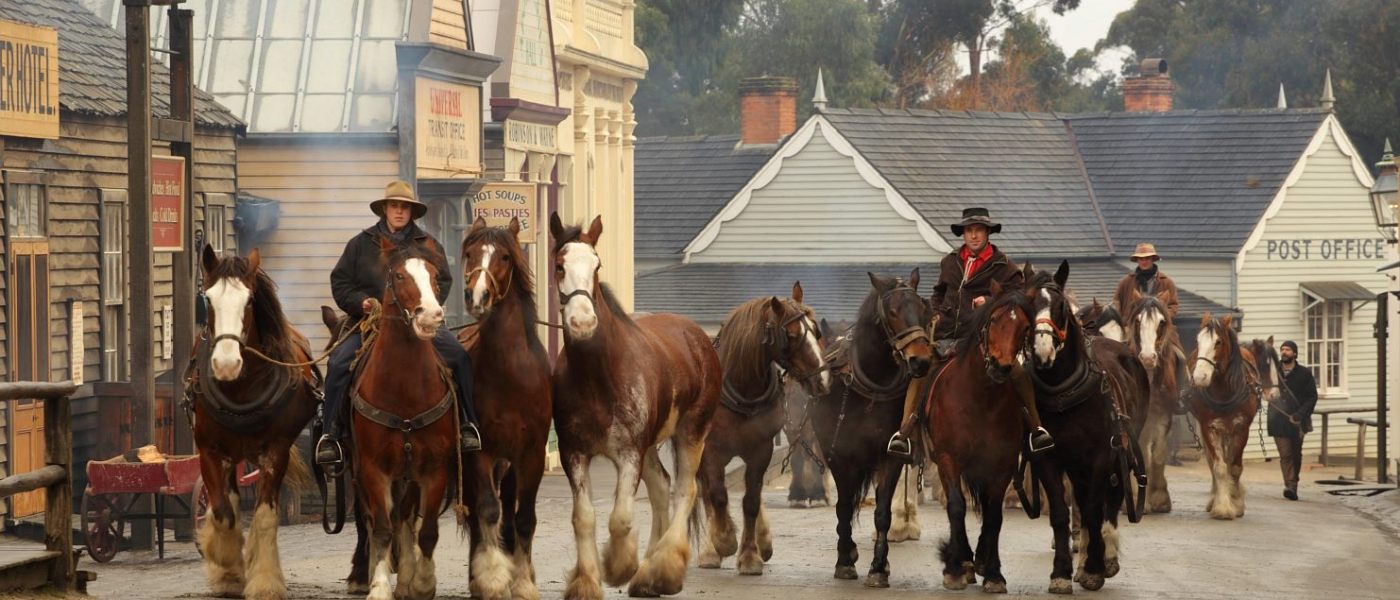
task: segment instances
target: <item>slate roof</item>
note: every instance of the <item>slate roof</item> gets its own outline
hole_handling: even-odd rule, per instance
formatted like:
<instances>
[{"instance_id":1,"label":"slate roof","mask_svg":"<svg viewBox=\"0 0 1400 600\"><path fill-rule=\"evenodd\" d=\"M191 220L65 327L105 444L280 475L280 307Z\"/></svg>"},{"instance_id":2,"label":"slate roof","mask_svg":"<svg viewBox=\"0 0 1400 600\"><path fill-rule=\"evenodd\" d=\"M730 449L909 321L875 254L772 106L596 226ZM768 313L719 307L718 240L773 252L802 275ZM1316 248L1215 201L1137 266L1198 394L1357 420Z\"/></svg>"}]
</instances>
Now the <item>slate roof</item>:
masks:
<instances>
[{"instance_id":1,"label":"slate roof","mask_svg":"<svg viewBox=\"0 0 1400 600\"><path fill-rule=\"evenodd\" d=\"M1109 249L1098 214L1089 199L1089 189L1064 121L1052 114L997 113L909 110L829 109L821 113L923 216L954 247L961 244L947 226L959 219L964 206L985 206L1004 228L994 241L1012 256L1045 255L1077 257L1106 255Z\"/></svg>"},{"instance_id":2,"label":"slate roof","mask_svg":"<svg viewBox=\"0 0 1400 600\"><path fill-rule=\"evenodd\" d=\"M123 35L99 20L76 0L25 0L0 2L0 19L51 27L59 29L59 58L60 104L62 109L80 113L107 116L122 116L126 114L126 91L125 40ZM198 124L223 128L242 130L244 123L202 90L196 90L195 117ZM155 116L168 117L169 70L154 59L152 65L152 109Z\"/></svg>"},{"instance_id":3,"label":"slate roof","mask_svg":"<svg viewBox=\"0 0 1400 600\"><path fill-rule=\"evenodd\" d=\"M1329 113L1321 109L1176 111L1160 113L1114 113L1066 116L1117 252L1129 255L1137 241L1154 241L1160 253L1169 256L1230 255L1239 251Z\"/></svg>"},{"instance_id":4,"label":"slate roof","mask_svg":"<svg viewBox=\"0 0 1400 600\"><path fill-rule=\"evenodd\" d=\"M706 136L678 136L641 138L636 142L634 174L635 228L634 232L635 254L637 258L677 258L686 245L708 222L748 181L776 151L777 145L739 146L739 135L710 135Z\"/></svg>"},{"instance_id":5,"label":"slate roof","mask_svg":"<svg viewBox=\"0 0 1400 600\"><path fill-rule=\"evenodd\" d=\"M938 275L938 264L860 264L692 263L666 268L638 275L635 282L636 311L680 313L703 324L720 324L732 308L750 299L767 294L787 297L795 280L802 283L805 302L820 316L832 321L853 320L871 285L866 272L906 277L916 266L920 268L920 292L928 296ZM1130 271L1112 260L1094 260L1071 260L1068 286L1085 306L1095 297L1105 304L1110 299L1119 280ZM1233 312L1229 308L1179 288L1180 310L1176 321L1198 320L1206 310L1218 315ZM1032 264L1039 269L1056 269L1060 259L1035 259Z\"/></svg>"}]
</instances>

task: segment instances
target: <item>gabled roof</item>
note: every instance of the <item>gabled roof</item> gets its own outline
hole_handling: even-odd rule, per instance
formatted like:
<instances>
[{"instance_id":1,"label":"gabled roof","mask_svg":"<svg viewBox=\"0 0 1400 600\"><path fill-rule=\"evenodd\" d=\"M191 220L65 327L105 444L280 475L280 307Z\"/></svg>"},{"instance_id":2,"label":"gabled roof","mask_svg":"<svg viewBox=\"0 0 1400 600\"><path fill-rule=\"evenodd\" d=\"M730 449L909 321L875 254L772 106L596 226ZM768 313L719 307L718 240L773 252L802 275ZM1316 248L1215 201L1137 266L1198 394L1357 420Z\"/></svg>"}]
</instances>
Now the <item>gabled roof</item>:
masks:
<instances>
[{"instance_id":1,"label":"gabled roof","mask_svg":"<svg viewBox=\"0 0 1400 600\"><path fill-rule=\"evenodd\" d=\"M1264 110L1178 111L1159 113L1113 113L1066 116L1117 252L1126 256L1138 241L1152 241L1165 256L1230 255L1240 250L1330 112L1320 109Z\"/></svg>"},{"instance_id":2,"label":"gabled roof","mask_svg":"<svg viewBox=\"0 0 1400 600\"><path fill-rule=\"evenodd\" d=\"M853 320L870 287L867 272L905 277L916 267L920 268L920 292L927 296L938 276L938 264L861 264L691 263L639 274L635 286L635 302L637 311L678 313L702 323L721 323L730 310L747 300L764 295L788 296L794 281L802 282L805 302L821 316L832 321ZM1120 279L1131 271L1110 259L1071 260L1068 285L1085 307L1095 298L1107 304ZM1217 315L1232 313L1230 309L1186 290L1179 289L1180 308L1177 320L1197 320L1207 311ZM1055 270L1061 259L1038 258L1032 262L1037 269Z\"/></svg>"},{"instance_id":3,"label":"gabled roof","mask_svg":"<svg viewBox=\"0 0 1400 600\"><path fill-rule=\"evenodd\" d=\"M947 226L959 219L963 207L986 206L1004 229L994 242L1011 255L1102 256L1110 250L1065 122L1055 115L1039 114L904 110L829 109L821 113L943 237L954 246L960 245Z\"/></svg>"},{"instance_id":4,"label":"gabled roof","mask_svg":"<svg viewBox=\"0 0 1400 600\"><path fill-rule=\"evenodd\" d=\"M76 0L24 0L0 2L0 19L56 28L59 32L60 108L74 112L106 116L121 116L126 114L126 49L123 35L98 19ZM242 129L244 124L209 94L196 88L195 117L198 124L231 129ZM152 109L155 116L168 116L169 71L165 66L152 60Z\"/></svg>"},{"instance_id":5,"label":"gabled roof","mask_svg":"<svg viewBox=\"0 0 1400 600\"><path fill-rule=\"evenodd\" d=\"M711 135L707 136L678 136L642 138L637 140L634 157L635 254L637 258L678 258L683 248L730 199L737 193L774 153L778 145L741 146L739 135Z\"/></svg>"}]
</instances>

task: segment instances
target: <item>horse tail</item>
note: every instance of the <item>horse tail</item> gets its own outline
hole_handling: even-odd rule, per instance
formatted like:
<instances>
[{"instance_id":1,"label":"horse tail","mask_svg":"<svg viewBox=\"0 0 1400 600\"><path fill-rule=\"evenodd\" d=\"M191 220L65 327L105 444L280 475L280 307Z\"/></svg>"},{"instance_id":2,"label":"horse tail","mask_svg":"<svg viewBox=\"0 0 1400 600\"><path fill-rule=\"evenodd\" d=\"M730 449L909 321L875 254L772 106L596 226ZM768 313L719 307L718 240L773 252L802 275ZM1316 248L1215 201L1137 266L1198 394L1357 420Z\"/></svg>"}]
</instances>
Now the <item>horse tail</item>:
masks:
<instances>
[{"instance_id":1,"label":"horse tail","mask_svg":"<svg viewBox=\"0 0 1400 600\"><path fill-rule=\"evenodd\" d=\"M980 516L984 509L982 502L982 493L983 487L981 483L972 481L964 477L962 484L968 507L976 514Z\"/></svg>"},{"instance_id":2,"label":"horse tail","mask_svg":"<svg viewBox=\"0 0 1400 600\"><path fill-rule=\"evenodd\" d=\"M288 448L288 460L285 474L283 480L283 489L299 497L304 491L309 489L315 484L315 480L308 465L298 448L294 445Z\"/></svg>"}]
</instances>

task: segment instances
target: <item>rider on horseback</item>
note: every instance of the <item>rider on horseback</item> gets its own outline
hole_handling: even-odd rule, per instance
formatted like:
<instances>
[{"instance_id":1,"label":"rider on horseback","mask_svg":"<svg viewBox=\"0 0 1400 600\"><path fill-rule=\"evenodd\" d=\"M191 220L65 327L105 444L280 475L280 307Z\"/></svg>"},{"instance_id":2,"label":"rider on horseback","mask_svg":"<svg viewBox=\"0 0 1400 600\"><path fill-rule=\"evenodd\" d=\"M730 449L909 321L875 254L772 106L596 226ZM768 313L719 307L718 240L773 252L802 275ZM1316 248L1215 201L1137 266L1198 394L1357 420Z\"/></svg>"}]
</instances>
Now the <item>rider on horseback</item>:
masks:
<instances>
[{"instance_id":1,"label":"rider on horseback","mask_svg":"<svg viewBox=\"0 0 1400 600\"><path fill-rule=\"evenodd\" d=\"M348 401L352 375L349 368L362 344L360 331L354 326L365 317L384 292L385 277L378 240L385 238L397 246L411 243L430 251L428 255L437 257L437 293L439 302L444 302L450 292L452 276L440 243L413 222L427 213L427 206L415 199L411 184L395 180L386 187L385 197L370 204L370 208L380 219L377 224L362 231L349 241L330 277L334 301L351 317L343 332L343 339L330 355L325 386L324 420L326 432L317 443L316 460L319 464L339 466L343 460L342 438L346 425L342 414ZM432 343L444 365L451 369L456 390L463 452L481 449L481 439L471 400L472 381L470 359L466 351L447 328L438 328Z\"/></svg>"},{"instance_id":2,"label":"rider on horseback","mask_svg":"<svg viewBox=\"0 0 1400 600\"><path fill-rule=\"evenodd\" d=\"M946 255L940 263L940 278L934 289L932 299L934 314L930 327L930 334L937 342L935 350L935 364L925 377L912 380L907 391L902 425L889 441L887 450L890 454L908 459L913 455L910 437L924 410L921 393L923 380L928 377L935 377L949 358L956 341L972 333L970 325L975 311L991 299L991 282L996 281L1004 288L1023 285L1023 274L1009 259L988 240L990 234L1001 232L1001 224L993 222L986 208L966 208L961 221L950 226L954 235L961 236L965 243L960 249ZM1029 448L1033 454L1040 454L1054 447L1054 440L1041 424L1036 406L1034 389L1030 378L1022 368L1012 368L1011 378L1024 404L1024 414L1030 427Z\"/></svg>"}]
</instances>

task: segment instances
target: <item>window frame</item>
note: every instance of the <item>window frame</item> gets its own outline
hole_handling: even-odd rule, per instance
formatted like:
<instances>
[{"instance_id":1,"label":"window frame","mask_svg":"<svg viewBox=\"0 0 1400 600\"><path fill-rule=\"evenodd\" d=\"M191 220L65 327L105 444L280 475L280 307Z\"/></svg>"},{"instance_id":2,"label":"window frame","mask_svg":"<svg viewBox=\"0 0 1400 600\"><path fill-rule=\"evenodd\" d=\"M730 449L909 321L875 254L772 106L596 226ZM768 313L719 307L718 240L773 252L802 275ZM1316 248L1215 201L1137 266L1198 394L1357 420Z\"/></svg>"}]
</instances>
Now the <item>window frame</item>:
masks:
<instances>
[{"instance_id":1,"label":"window frame","mask_svg":"<svg viewBox=\"0 0 1400 600\"><path fill-rule=\"evenodd\" d=\"M127 221L129 207L127 191L118 189L101 189L99 244L100 254L99 318L101 325L101 363L102 381L129 381L129 315L125 305L128 294L127 276L129 271L129 232ZM120 244L113 250L108 250L113 235L120 236ZM119 259L116 265L109 264L108 257L115 254ZM110 294L117 290L121 296L114 297Z\"/></svg>"},{"instance_id":2,"label":"window frame","mask_svg":"<svg viewBox=\"0 0 1400 600\"><path fill-rule=\"evenodd\" d=\"M42 240L48 238L48 197L49 173L41 171L7 169L0 173L3 177L4 195L5 234L8 239L21 240ZM38 195L37 210L39 214L37 221L38 233L17 231L16 224L20 220L16 218L17 200L20 196L19 190L31 188L37 189Z\"/></svg>"},{"instance_id":3,"label":"window frame","mask_svg":"<svg viewBox=\"0 0 1400 600\"><path fill-rule=\"evenodd\" d=\"M1349 348L1347 342L1347 332L1349 328L1351 315L1351 302L1344 300L1328 300L1305 291L1301 293L1303 308L1301 312L1303 340L1299 361L1312 371L1321 397L1343 397L1348 395L1349 380L1348 373ZM1326 356L1332 344L1336 344L1338 351L1336 361L1327 360ZM1313 337L1312 321L1315 317L1321 320L1318 324L1321 337ZM1335 365L1335 378L1328 369ZM1314 344L1319 348L1315 353Z\"/></svg>"}]
</instances>

